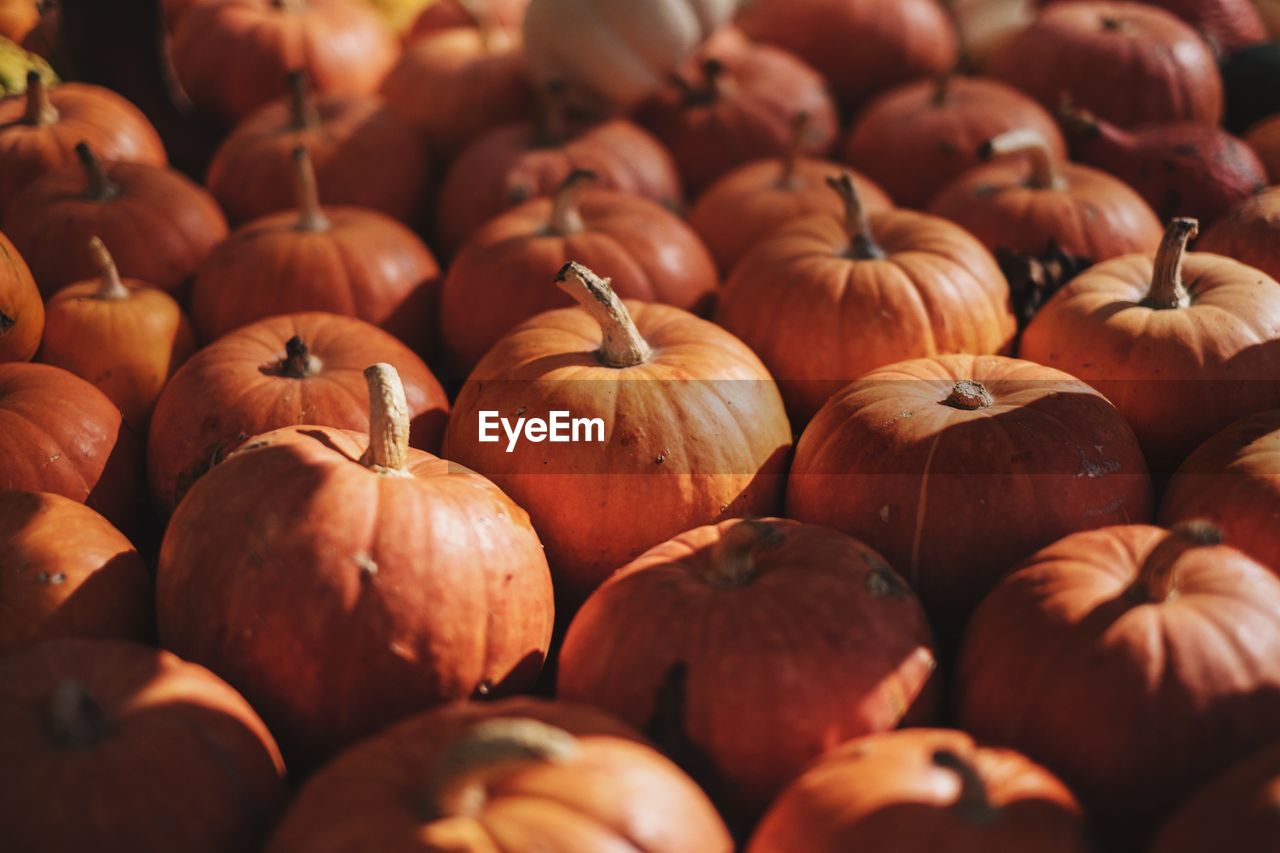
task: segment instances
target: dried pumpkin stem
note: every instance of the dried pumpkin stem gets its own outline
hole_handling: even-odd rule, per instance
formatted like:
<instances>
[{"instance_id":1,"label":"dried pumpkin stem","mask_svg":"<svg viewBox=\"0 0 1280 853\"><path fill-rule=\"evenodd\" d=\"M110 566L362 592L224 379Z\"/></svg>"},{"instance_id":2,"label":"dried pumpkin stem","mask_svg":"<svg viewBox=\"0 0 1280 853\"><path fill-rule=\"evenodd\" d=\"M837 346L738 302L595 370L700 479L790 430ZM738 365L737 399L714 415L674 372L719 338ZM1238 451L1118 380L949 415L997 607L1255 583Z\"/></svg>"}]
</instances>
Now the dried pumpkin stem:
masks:
<instances>
[{"instance_id":1,"label":"dried pumpkin stem","mask_svg":"<svg viewBox=\"0 0 1280 853\"><path fill-rule=\"evenodd\" d=\"M571 759L578 751L576 739L568 732L537 720L521 718L496 718L478 723L439 758L425 787L422 800L424 820L432 821L455 816L474 816L481 812L488 798L486 787L491 780L522 765L536 763L561 763Z\"/></svg>"},{"instance_id":2,"label":"dried pumpkin stem","mask_svg":"<svg viewBox=\"0 0 1280 853\"><path fill-rule=\"evenodd\" d=\"M299 231L318 232L327 230L330 226L329 220L325 216L320 202L318 186L314 169L307 147L301 145L294 148L292 153L296 201L299 213L299 217L296 227Z\"/></svg>"},{"instance_id":3,"label":"dried pumpkin stem","mask_svg":"<svg viewBox=\"0 0 1280 853\"><path fill-rule=\"evenodd\" d=\"M83 166L86 177L86 188L83 195L86 199L102 202L110 200L118 195L119 187L110 179L102 163L87 143L82 141L75 146L75 151Z\"/></svg>"},{"instance_id":4,"label":"dried pumpkin stem","mask_svg":"<svg viewBox=\"0 0 1280 853\"><path fill-rule=\"evenodd\" d=\"M371 366L364 371L370 395L370 434L369 446L361 461L366 466L380 473L408 475L410 414L402 382L396 369L390 364L380 363Z\"/></svg>"},{"instance_id":5,"label":"dried pumpkin stem","mask_svg":"<svg viewBox=\"0 0 1280 853\"><path fill-rule=\"evenodd\" d=\"M1158 544L1145 559L1129 592L1129 597L1139 603L1160 603L1169 599L1176 591L1178 582L1177 563L1184 553L1192 549L1222 544L1222 534L1217 527L1206 521L1193 520L1175 525L1167 537Z\"/></svg>"},{"instance_id":6,"label":"dried pumpkin stem","mask_svg":"<svg viewBox=\"0 0 1280 853\"><path fill-rule=\"evenodd\" d=\"M1183 281L1182 268L1188 242L1196 236L1199 229L1197 220L1188 218L1175 218L1169 224L1156 254L1151 286L1142 304L1152 309L1161 310L1184 308L1189 304L1189 294Z\"/></svg>"},{"instance_id":7,"label":"dried pumpkin stem","mask_svg":"<svg viewBox=\"0 0 1280 853\"><path fill-rule=\"evenodd\" d=\"M561 183L555 196L549 227L549 232L554 235L563 236L581 233L585 228L580 209L580 201L581 193L585 187L597 181L598 177L594 171L582 169L574 169Z\"/></svg>"},{"instance_id":8,"label":"dried pumpkin stem","mask_svg":"<svg viewBox=\"0 0 1280 853\"><path fill-rule=\"evenodd\" d=\"M778 188L788 188L793 185L796 169L803 153L813 124L811 115L806 111L801 111L794 116L791 125L791 134L782 161L782 169L777 184Z\"/></svg>"},{"instance_id":9,"label":"dried pumpkin stem","mask_svg":"<svg viewBox=\"0 0 1280 853\"><path fill-rule=\"evenodd\" d=\"M994 399L988 390L979 382L972 380L961 380L955 383L944 403L954 408L970 411L974 411L986 408L994 404Z\"/></svg>"},{"instance_id":10,"label":"dried pumpkin stem","mask_svg":"<svg viewBox=\"0 0 1280 853\"><path fill-rule=\"evenodd\" d=\"M99 740L106 732L107 722L105 713L83 684L73 679L67 679L57 683L46 710L45 723L48 734L59 745L72 748L88 746Z\"/></svg>"},{"instance_id":11,"label":"dried pumpkin stem","mask_svg":"<svg viewBox=\"0 0 1280 853\"><path fill-rule=\"evenodd\" d=\"M295 335L286 342L285 349L285 357L279 364L280 374L293 378L301 379L314 375L319 372L320 366L319 359L312 355L307 344L301 336Z\"/></svg>"},{"instance_id":12,"label":"dried pumpkin stem","mask_svg":"<svg viewBox=\"0 0 1280 853\"><path fill-rule=\"evenodd\" d=\"M1037 130L1029 128L1022 128L1005 132L983 143L979 154L985 159L1008 156L1021 155L1026 157L1031 167L1031 173L1027 184L1034 189L1060 189L1066 185L1056 164L1053 152L1044 136Z\"/></svg>"},{"instance_id":13,"label":"dried pumpkin stem","mask_svg":"<svg viewBox=\"0 0 1280 853\"><path fill-rule=\"evenodd\" d=\"M35 70L30 70L27 75L26 81L27 85L25 107L22 123L29 126L41 127L56 123L60 115L51 102L47 87L41 74Z\"/></svg>"},{"instance_id":14,"label":"dried pumpkin stem","mask_svg":"<svg viewBox=\"0 0 1280 853\"><path fill-rule=\"evenodd\" d=\"M757 558L761 550L774 546L781 540L782 534L778 527L767 522L746 519L736 523L723 533L711 550L708 580L712 585L722 587L736 587L748 585L756 576L758 568Z\"/></svg>"},{"instance_id":15,"label":"dried pumpkin stem","mask_svg":"<svg viewBox=\"0 0 1280 853\"><path fill-rule=\"evenodd\" d=\"M559 287L574 298L598 323L602 332L602 342L599 352L600 359L607 367L628 368L644 363L652 354L651 348L641 335L622 301L613 290L609 280L601 278L582 265L571 261L562 268L555 279Z\"/></svg>"},{"instance_id":16,"label":"dried pumpkin stem","mask_svg":"<svg viewBox=\"0 0 1280 853\"><path fill-rule=\"evenodd\" d=\"M113 258L102 240L95 236L89 241L88 248L93 257L100 275L100 286L94 297L99 299L112 301L127 299L130 295L129 290L124 286Z\"/></svg>"},{"instance_id":17,"label":"dried pumpkin stem","mask_svg":"<svg viewBox=\"0 0 1280 853\"><path fill-rule=\"evenodd\" d=\"M850 240L849 257L859 260L879 259L885 257L885 253L875 242L871 233L868 220L851 173L844 171L840 175L827 177L827 183L841 198L845 206L845 228Z\"/></svg>"},{"instance_id":18,"label":"dried pumpkin stem","mask_svg":"<svg viewBox=\"0 0 1280 853\"><path fill-rule=\"evenodd\" d=\"M290 71L288 75L288 85L290 93L290 104L291 118L290 129L294 131L312 130L320 126L321 120L311 90L307 73L301 69Z\"/></svg>"},{"instance_id":19,"label":"dried pumpkin stem","mask_svg":"<svg viewBox=\"0 0 1280 853\"><path fill-rule=\"evenodd\" d=\"M932 759L935 766L956 772L960 779L961 787L954 808L966 822L982 825L990 823L998 819L1000 814L999 810L991 801L986 783L972 763L955 752L947 749L941 749L933 752Z\"/></svg>"}]
</instances>

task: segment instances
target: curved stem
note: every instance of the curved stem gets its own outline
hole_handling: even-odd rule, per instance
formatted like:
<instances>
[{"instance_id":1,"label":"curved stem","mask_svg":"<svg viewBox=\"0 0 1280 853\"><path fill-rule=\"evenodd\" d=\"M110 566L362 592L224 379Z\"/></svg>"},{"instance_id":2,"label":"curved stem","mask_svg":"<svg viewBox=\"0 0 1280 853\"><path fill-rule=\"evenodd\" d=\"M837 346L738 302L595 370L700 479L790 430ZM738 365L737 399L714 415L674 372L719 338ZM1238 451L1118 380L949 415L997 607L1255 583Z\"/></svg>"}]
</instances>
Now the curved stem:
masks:
<instances>
[{"instance_id":1,"label":"curved stem","mask_svg":"<svg viewBox=\"0 0 1280 853\"><path fill-rule=\"evenodd\" d=\"M585 227L581 214L579 205L581 193L586 186L595 182L599 178L594 171L583 169L574 169L561 183L555 195L549 227L550 233L561 236L581 233Z\"/></svg>"},{"instance_id":2,"label":"curved stem","mask_svg":"<svg viewBox=\"0 0 1280 853\"><path fill-rule=\"evenodd\" d=\"M65 747L82 747L91 745L96 742L107 732L107 722L105 713L83 684L73 679L67 679L57 683L46 710L45 723L50 737L58 744Z\"/></svg>"},{"instance_id":3,"label":"curved stem","mask_svg":"<svg viewBox=\"0 0 1280 853\"><path fill-rule=\"evenodd\" d=\"M986 784L972 763L951 750L941 749L934 752L932 759L934 765L955 772L960 778L961 788L954 807L965 821L976 824L986 824L998 819L1001 811L991 802Z\"/></svg>"},{"instance_id":4,"label":"curved stem","mask_svg":"<svg viewBox=\"0 0 1280 853\"><path fill-rule=\"evenodd\" d=\"M778 527L767 522L745 519L736 523L721 535L711 552L708 579L712 585L722 587L736 587L748 585L756 576L758 568L757 558L760 551L774 546L781 541L783 534Z\"/></svg>"},{"instance_id":5,"label":"curved stem","mask_svg":"<svg viewBox=\"0 0 1280 853\"><path fill-rule=\"evenodd\" d=\"M1140 603L1161 603L1173 596L1177 588L1177 563L1184 553L1193 549L1221 544L1223 537L1218 528L1208 521L1189 521L1174 526L1167 537L1152 550L1144 561L1129 592L1130 598Z\"/></svg>"},{"instance_id":6,"label":"curved stem","mask_svg":"<svg viewBox=\"0 0 1280 853\"><path fill-rule=\"evenodd\" d=\"M974 411L988 407L994 404L994 399L988 390L979 382L972 380L959 380L953 387L943 404L959 409L970 411Z\"/></svg>"},{"instance_id":7,"label":"curved stem","mask_svg":"<svg viewBox=\"0 0 1280 853\"><path fill-rule=\"evenodd\" d=\"M370 439L368 448L361 461L365 466L382 473L408 476L410 414L402 382L395 368L388 364L380 363L369 367L364 372L370 394Z\"/></svg>"},{"instance_id":8,"label":"curved stem","mask_svg":"<svg viewBox=\"0 0 1280 853\"><path fill-rule=\"evenodd\" d=\"M307 147L300 145L293 149L292 155L296 201L299 213L299 217L296 227L299 231L317 232L326 230L331 226L320 204L318 187L313 165Z\"/></svg>"},{"instance_id":9,"label":"curved stem","mask_svg":"<svg viewBox=\"0 0 1280 853\"><path fill-rule=\"evenodd\" d=\"M288 72L288 85L290 93L290 104L291 116L290 129L294 131L312 130L320 126L321 120L311 90L307 73L303 70L299 69Z\"/></svg>"},{"instance_id":10,"label":"curved stem","mask_svg":"<svg viewBox=\"0 0 1280 853\"><path fill-rule=\"evenodd\" d=\"M885 257L884 251L875 243L852 175L846 171L837 176L828 176L827 183L843 200L846 209L845 228L850 240L848 256L857 260L879 259Z\"/></svg>"},{"instance_id":11,"label":"curved stem","mask_svg":"<svg viewBox=\"0 0 1280 853\"><path fill-rule=\"evenodd\" d=\"M27 83L25 109L22 123L29 126L38 127L48 126L57 122L60 115L51 102L47 87L41 74L35 70L30 70L27 75Z\"/></svg>"},{"instance_id":12,"label":"curved stem","mask_svg":"<svg viewBox=\"0 0 1280 853\"><path fill-rule=\"evenodd\" d=\"M102 202L108 201L117 196L120 188L108 176L102 163L97 157L87 143L82 141L75 146L75 151L83 166L87 182L84 197L91 200Z\"/></svg>"},{"instance_id":13,"label":"curved stem","mask_svg":"<svg viewBox=\"0 0 1280 853\"><path fill-rule=\"evenodd\" d=\"M812 117L808 112L803 111L796 114L792 121L790 137L782 159L782 169L777 184L778 188L788 188L793 185L796 169L805 148L808 136L812 127Z\"/></svg>"},{"instance_id":14,"label":"curved stem","mask_svg":"<svg viewBox=\"0 0 1280 853\"><path fill-rule=\"evenodd\" d=\"M125 287L121 279L116 265L109 251L101 239L95 236L89 242L89 251L93 256L101 277L99 290L95 294L96 298L110 301L128 299L131 292Z\"/></svg>"},{"instance_id":15,"label":"curved stem","mask_svg":"<svg viewBox=\"0 0 1280 853\"><path fill-rule=\"evenodd\" d=\"M1040 131L1027 128L1008 131L984 142L980 149L980 155L985 159L1016 155L1026 155L1031 167L1031 174L1027 184L1036 189L1062 189L1065 183L1059 172L1052 150Z\"/></svg>"},{"instance_id":16,"label":"curved stem","mask_svg":"<svg viewBox=\"0 0 1280 853\"><path fill-rule=\"evenodd\" d=\"M934 82L934 88L930 103L935 107L941 107L947 104L950 98L951 86L955 76L956 70L955 67L937 75Z\"/></svg>"},{"instance_id":17,"label":"curved stem","mask_svg":"<svg viewBox=\"0 0 1280 853\"><path fill-rule=\"evenodd\" d=\"M1152 283L1142 304L1153 309L1160 310L1183 308L1187 306L1190 298L1182 277L1182 268L1188 242L1196 236L1199 230L1197 220L1189 218L1175 218L1169 224L1155 256Z\"/></svg>"},{"instance_id":18,"label":"curved stem","mask_svg":"<svg viewBox=\"0 0 1280 853\"><path fill-rule=\"evenodd\" d=\"M652 351L636 327L627 309L613 290L609 280L601 278L580 264L570 261L560 271L556 279L558 286L576 300L592 317L601 328L602 342L599 353L602 363L609 367L626 368L642 364L651 356Z\"/></svg>"},{"instance_id":19,"label":"curved stem","mask_svg":"<svg viewBox=\"0 0 1280 853\"><path fill-rule=\"evenodd\" d=\"M302 337L296 335L287 340L285 348L286 354L284 359L279 364L279 370L282 375L292 378L301 379L314 375L320 371L320 360L311 354L308 346Z\"/></svg>"}]
</instances>

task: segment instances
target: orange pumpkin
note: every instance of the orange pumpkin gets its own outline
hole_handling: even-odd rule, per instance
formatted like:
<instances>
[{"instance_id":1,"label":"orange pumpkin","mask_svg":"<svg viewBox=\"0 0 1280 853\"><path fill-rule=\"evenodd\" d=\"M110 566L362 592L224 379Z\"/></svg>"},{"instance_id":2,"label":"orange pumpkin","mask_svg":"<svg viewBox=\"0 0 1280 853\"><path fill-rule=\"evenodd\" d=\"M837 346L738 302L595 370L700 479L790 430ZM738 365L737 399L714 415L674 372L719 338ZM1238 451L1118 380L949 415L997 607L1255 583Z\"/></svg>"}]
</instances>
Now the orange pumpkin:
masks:
<instances>
[{"instance_id":1,"label":"orange pumpkin","mask_svg":"<svg viewBox=\"0 0 1280 853\"><path fill-rule=\"evenodd\" d=\"M967 232L940 218L902 210L865 211L850 174L827 178L846 208L842 217L827 214L808 217L771 233L741 260L726 283L717 307L716 320L752 347L776 377L794 423L803 426L834 392L869 370L907 358L950 352L993 353L1008 349L1015 327L1008 287L991 254Z\"/></svg>"},{"instance_id":2,"label":"orange pumpkin","mask_svg":"<svg viewBox=\"0 0 1280 853\"><path fill-rule=\"evenodd\" d=\"M0 232L0 362L26 361L33 357L39 345L45 322L45 309L39 291L28 267L17 250L4 234Z\"/></svg>"},{"instance_id":3,"label":"orange pumpkin","mask_svg":"<svg viewBox=\"0 0 1280 853\"><path fill-rule=\"evenodd\" d=\"M1244 137L1245 142L1256 152L1263 163L1272 184L1280 184L1280 116L1274 116L1260 122L1248 131Z\"/></svg>"},{"instance_id":4,"label":"orange pumpkin","mask_svg":"<svg viewBox=\"0 0 1280 853\"><path fill-rule=\"evenodd\" d=\"M918 725L937 713L938 688L930 629L915 595L879 554L854 539L832 530L787 520L730 521L694 529L654 548L615 573L589 597L570 625L559 659L557 696L597 706L643 730L675 759L700 759L688 768L722 806L755 815L814 758L843 740L896 727L905 717Z\"/></svg>"},{"instance_id":5,"label":"orange pumpkin","mask_svg":"<svg viewBox=\"0 0 1280 853\"><path fill-rule=\"evenodd\" d=\"M438 381L415 354L387 333L362 321L332 314L304 313L264 319L231 333L197 353L170 379L156 404L147 445L149 478L153 497L164 512L170 513L195 481L252 436L288 426L306 424L345 429L362 429L368 422L367 396L362 372L370 363L387 362L396 366L404 384L412 418L411 445L432 452L438 450L447 420L448 400Z\"/></svg>"},{"instance_id":6,"label":"orange pumpkin","mask_svg":"<svg viewBox=\"0 0 1280 853\"><path fill-rule=\"evenodd\" d=\"M23 39L37 24L40 18L39 3L35 0L0 0L0 36L19 44Z\"/></svg>"},{"instance_id":7,"label":"orange pumpkin","mask_svg":"<svg viewBox=\"0 0 1280 853\"><path fill-rule=\"evenodd\" d=\"M68 639L51 641L0 659L0 754L4 754L7 784L0 788L0 834L9 849L61 853L83 850L140 853L249 853L256 850L287 797L282 760L271 735L246 700L204 668L182 661L168 652L119 641ZM50 797L51 785L61 793Z\"/></svg>"},{"instance_id":8,"label":"orange pumpkin","mask_svg":"<svg viewBox=\"0 0 1280 853\"><path fill-rule=\"evenodd\" d=\"M395 368L381 363L366 369L372 410L367 434L316 426L289 427L259 436L203 477L180 504L166 531L157 569L157 618L161 643L187 659L205 664L238 687L262 714L297 767L312 767L345 745L413 712L469 696L519 692L533 687L547 650L553 621L552 589L546 558L526 513L489 481L471 471L409 447L409 410ZM283 599L300 602L298 607L280 607Z\"/></svg>"},{"instance_id":9,"label":"orange pumpkin","mask_svg":"<svg viewBox=\"0 0 1280 853\"><path fill-rule=\"evenodd\" d=\"M583 185L594 181L594 173L578 171L568 175L554 199L535 199L493 220L470 237L450 267L441 296L441 332L445 348L458 375L465 376L503 334L540 312L573 304L564 293L548 285L569 257L610 277L614 290L622 297L668 304L698 313L706 313L718 284L714 263L696 234L676 216L650 200L609 190L583 191Z\"/></svg>"},{"instance_id":10,"label":"orange pumpkin","mask_svg":"<svg viewBox=\"0 0 1280 853\"><path fill-rule=\"evenodd\" d=\"M212 341L253 321L280 314L304 311L326 311L350 315L383 327L417 350L431 347L440 270L429 249L406 226L376 211L351 207L322 207L308 148L299 145L291 154L297 210L273 214L243 225L213 251L195 279L190 302L192 318L203 341Z\"/></svg>"},{"instance_id":11,"label":"orange pumpkin","mask_svg":"<svg viewBox=\"0 0 1280 853\"><path fill-rule=\"evenodd\" d=\"M1059 291L1030 324L1023 337L1021 352L1025 357L1075 374L1111 399L1135 430L1154 472L1167 475L1200 443L1232 422L1252 413L1280 406L1280 285L1261 271L1218 255L1184 252L1197 227L1194 220L1173 220L1157 254L1121 257L1092 268Z\"/></svg>"},{"instance_id":12,"label":"orange pumpkin","mask_svg":"<svg viewBox=\"0 0 1280 853\"><path fill-rule=\"evenodd\" d=\"M1164 825L1149 853L1195 853L1215 849L1229 850L1233 853L1270 853L1280 847L1280 743L1275 743L1234 765L1226 772L1212 780L1178 808Z\"/></svg>"},{"instance_id":13,"label":"orange pumpkin","mask_svg":"<svg viewBox=\"0 0 1280 853\"><path fill-rule=\"evenodd\" d=\"M298 145L306 146L317 174L322 203L372 208L402 221L411 221L425 209L424 200L428 194L431 165L420 135L373 95L358 94L314 96L303 72L289 72L290 97L263 107L239 124L218 149L209 168L207 186L233 222L240 223L292 208L296 204L291 154Z\"/></svg>"},{"instance_id":14,"label":"orange pumpkin","mask_svg":"<svg viewBox=\"0 0 1280 853\"><path fill-rule=\"evenodd\" d=\"M734 846L719 817L701 790L673 765L627 728L595 710L566 703L518 698L498 702L457 704L407 720L349 750L310 779L294 801L266 848L267 853L336 853L350 849L511 850L553 850L559 853L599 853L606 850L642 849L662 853L729 853Z\"/></svg>"},{"instance_id":15,"label":"orange pumpkin","mask_svg":"<svg viewBox=\"0 0 1280 853\"><path fill-rule=\"evenodd\" d=\"M215 200L199 186L176 171L140 163L102 162L88 144L78 143L75 148L80 164L60 169L33 181L13 199L5 211L2 225L29 265L42 293L47 297L67 285L96 277L100 271L93 258L82 252L67 252L67 246L83 246L96 235L109 248L123 276L142 280L171 293L180 289L227 234L226 222Z\"/></svg>"},{"instance_id":16,"label":"orange pumpkin","mask_svg":"<svg viewBox=\"0 0 1280 853\"><path fill-rule=\"evenodd\" d=\"M660 304L622 303L606 282L578 264L569 263L556 280L582 307L550 311L528 320L497 343L475 368L457 400L446 438L446 456L487 475L530 512L554 568L558 594L570 607L577 604L614 570L656 544L693 527L732 517L773 514L780 496L792 435L777 391L761 361L729 333L682 310ZM593 443L590 424L581 443L481 441L481 412L498 412L501 418L549 419L554 410L568 410L574 418L601 419L601 430Z\"/></svg>"},{"instance_id":17,"label":"orange pumpkin","mask_svg":"<svg viewBox=\"0 0 1280 853\"><path fill-rule=\"evenodd\" d=\"M1243 202L1214 223L1196 243L1196 251L1227 256L1264 272L1273 279L1280 280L1280 187L1272 187Z\"/></svg>"},{"instance_id":18,"label":"orange pumpkin","mask_svg":"<svg viewBox=\"0 0 1280 853\"><path fill-rule=\"evenodd\" d=\"M433 0L416 17L404 38L407 44L420 38L455 27L498 28L519 32L529 0L483 0L479 4L473 0Z\"/></svg>"}]
</instances>

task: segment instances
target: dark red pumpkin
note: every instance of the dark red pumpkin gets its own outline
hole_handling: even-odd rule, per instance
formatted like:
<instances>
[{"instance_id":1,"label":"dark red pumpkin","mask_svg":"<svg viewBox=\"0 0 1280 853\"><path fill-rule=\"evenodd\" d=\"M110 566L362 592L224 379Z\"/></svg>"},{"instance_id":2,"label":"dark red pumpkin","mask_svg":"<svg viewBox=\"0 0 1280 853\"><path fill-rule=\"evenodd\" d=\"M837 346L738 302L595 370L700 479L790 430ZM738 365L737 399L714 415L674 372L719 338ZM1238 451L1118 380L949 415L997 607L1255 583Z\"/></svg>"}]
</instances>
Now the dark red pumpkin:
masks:
<instances>
[{"instance_id":1,"label":"dark red pumpkin","mask_svg":"<svg viewBox=\"0 0 1280 853\"><path fill-rule=\"evenodd\" d=\"M1166 9L1181 18L1195 28L1220 54L1228 54L1267 40L1267 29L1256 5L1250 0L1145 0L1148 4Z\"/></svg>"},{"instance_id":2,"label":"dark red pumpkin","mask_svg":"<svg viewBox=\"0 0 1280 853\"><path fill-rule=\"evenodd\" d=\"M1164 825L1148 853L1199 853L1213 849L1229 850L1233 853L1271 853L1280 847L1280 743L1275 743L1236 764L1204 786L1178 808Z\"/></svg>"},{"instance_id":3,"label":"dark red pumpkin","mask_svg":"<svg viewBox=\"0 0 1280 853\"><path fill-rule=\"evenodd\" d=\"M33 357L39 345L45 321L44 304L30 270L15 247L4 234L0 232L0 362L27 361Z\"/></svg>"},{"instance_id":4,"label":"dark red pumpkin","mask_svg":"<svg viewBox=\"0 0 1280 853\"><path fill-rule=\"evenodd\" d=\"M1226 256L1260 270L1280 282L1280 186L1263 191L1247 199L1227 212L1204 233L1196 244L1196 251Z\"/></svg>"}]
</instances>

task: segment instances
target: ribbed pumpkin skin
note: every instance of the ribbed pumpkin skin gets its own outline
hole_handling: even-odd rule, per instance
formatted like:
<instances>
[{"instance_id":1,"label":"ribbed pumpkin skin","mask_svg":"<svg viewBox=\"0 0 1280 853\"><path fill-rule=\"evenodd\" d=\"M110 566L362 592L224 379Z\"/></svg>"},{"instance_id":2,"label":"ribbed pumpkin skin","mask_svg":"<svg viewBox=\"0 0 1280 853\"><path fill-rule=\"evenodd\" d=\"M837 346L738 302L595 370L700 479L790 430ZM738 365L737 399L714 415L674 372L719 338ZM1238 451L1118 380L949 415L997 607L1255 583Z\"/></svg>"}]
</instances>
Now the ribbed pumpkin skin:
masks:
<instances>
[{"instance_id":1,"label":"ribbed pumpkin skin","mask_svg":"<svg viewBox=\"0 0 1280 853\"><path fill-rule=\"evenodd\" d=\"M44 303L30 270L14 246L4 234L0 232L0 362L27 361L33 357L38 348L44 328L45 316Z\"/></svg>"},{"instance_id":2,"label":"ribbed pumpkin skin","mask_svg":"<svg viewBox=\"0 0 1280 853\"><path fill-rule=\"evenodd\" d=\"M1149 853L1195 853L1216 848L1241 853L1270 853L1280 846L1280 744L1274 744L1241 761L1208 783L1176 810L1158 835Z\"/></svg>"},{"instance_id":3,"label":"ribbed pumpkin skin","mask_svg":"<svg viewBox=\"0 0 1280 853\"><path fill-rule=\"evenodd\" d=\"M1196 244L1197 251L1221 255L1234 259L1264 272L1273 279L1280 280L1280 187L1274 187L1263 191L1239 205L1214 223L1203 235Z\"/></svg>"}]
</instances>

